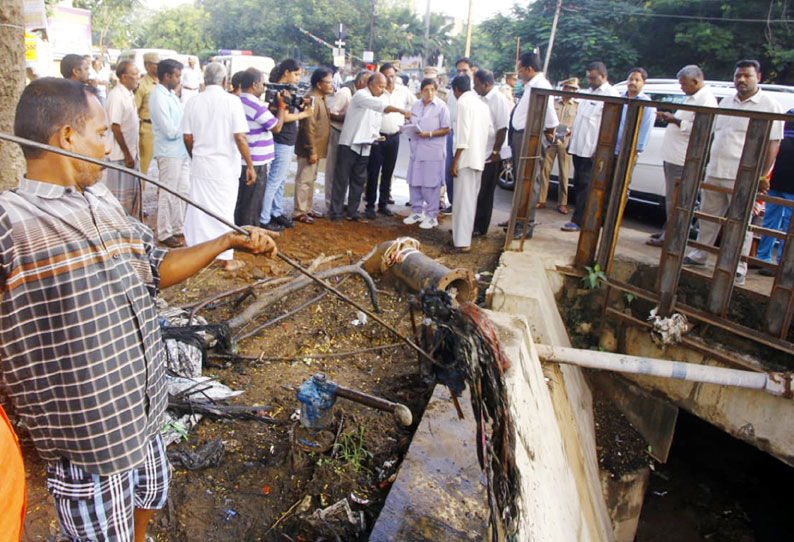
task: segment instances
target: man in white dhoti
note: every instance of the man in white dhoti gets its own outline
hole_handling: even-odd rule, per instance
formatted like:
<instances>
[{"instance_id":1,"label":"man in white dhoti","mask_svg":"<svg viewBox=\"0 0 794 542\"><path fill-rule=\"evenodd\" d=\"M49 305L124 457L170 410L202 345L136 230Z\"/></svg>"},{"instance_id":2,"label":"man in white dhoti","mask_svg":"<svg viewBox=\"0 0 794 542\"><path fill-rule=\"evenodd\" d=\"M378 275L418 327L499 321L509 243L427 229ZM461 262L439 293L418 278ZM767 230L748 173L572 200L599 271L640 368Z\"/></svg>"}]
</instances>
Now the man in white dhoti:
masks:
<instances>
[{"instance_id":1,"label":"man in white dhoti","mask_svg":"<svg viewBox=\"0 0 794 542\"><path fill-rule=\"evenodd\" d=\"M226 92L228 76L226 69L222 64L213 62L207 65L205 72L205 91L190 99L186 104L181 126L185 145L191 156L190 176L191 180L191 199L233 223L238 189L238 182L241 171L241 155L247 166L247 185L254 184L256 177L247 142L248 125L241 101L235 96ZM192 206L188 206L184 223L184 234L187 245L192 246L217 237L229 231L229 227ZM227 250L216 258L225 261L224 269L230 271L244 267L244 262L233 259L233 250Z\"/></svg>"},{"instance_id":2,"label":"man in white dhoti","mask_svg":"<svg viewBox=\"0 0 794 542\"><path fill-rule=\"evenodd\" d=\"M456 252L462 253L470 251L471 240L478 195L486 159L491 152L486 150L489 139L494 138L494 129L488 107L471 88L471 78L467 75L459 75L453 80L452 90L457 101L453 130L454 135L453 146L454 155L450 171L451 176L455 178L454 184L455 192L452 211L453 227L453 242Z\"/></svg>"}]
</instances>

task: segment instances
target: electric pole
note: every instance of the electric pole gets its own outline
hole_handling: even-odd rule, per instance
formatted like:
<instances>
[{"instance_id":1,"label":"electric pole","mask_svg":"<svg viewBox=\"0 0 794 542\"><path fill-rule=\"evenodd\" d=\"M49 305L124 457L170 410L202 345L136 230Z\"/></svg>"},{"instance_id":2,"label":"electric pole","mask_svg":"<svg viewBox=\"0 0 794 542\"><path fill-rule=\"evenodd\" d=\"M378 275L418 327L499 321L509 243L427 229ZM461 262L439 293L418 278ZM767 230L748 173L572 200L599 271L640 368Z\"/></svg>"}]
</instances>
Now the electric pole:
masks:
<instances>
[{"instance_id":1,"label":"electric pole","mask_svg":"<svg viewBox=\"0 0 794 542\"><path fill-rule=\"evenodd\" d=\"M466 37L464 57L470 57L471 47L472 34L473 18L473 0L469 0L468 19L467 33Z\"/></svg>"},{"instance_id":2,"label":"electric pole","mask_svg":"<svg viewBox=\"0 0 794 542\"><path fill-rule=\"evenodd\" d=\"M548 45L546 54L544 60L543 71L548 79L548 69L556 32L557 26L562 4L562 0L557 0L557 4L554 17Z\"/></svg>"}]
</instances>

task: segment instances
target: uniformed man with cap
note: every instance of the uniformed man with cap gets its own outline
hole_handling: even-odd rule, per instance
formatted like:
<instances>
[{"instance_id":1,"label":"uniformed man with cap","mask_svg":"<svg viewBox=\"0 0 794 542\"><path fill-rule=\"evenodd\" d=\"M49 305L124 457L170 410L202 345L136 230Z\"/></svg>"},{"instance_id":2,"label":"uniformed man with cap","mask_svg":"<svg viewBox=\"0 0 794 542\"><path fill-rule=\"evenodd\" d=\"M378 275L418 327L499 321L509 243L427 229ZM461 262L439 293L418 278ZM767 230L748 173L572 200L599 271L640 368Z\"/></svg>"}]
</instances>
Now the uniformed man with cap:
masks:
<instances>
[{"instance_id":1,"label":"uniformed man with cap","mask_svg":"<svg viewBox=\"0 0 794 542\"><path fill-rule=\"evenodd\" d=\"M144 62L146 73L141 79L135 93L135 102L138 112L140 123L140 135L139 139L140 159L140 168L143 173L146 174L153 155L153 134L151 118L148 106L150 96L152 92L158 84L157 67L160 60L159 55L153 52L144 54Z\"/></svg>"},{"instance_id":2,"label":"uniformed man with cap","mask_svg":"<svg viewBox=\"0 0 794 542\"><path fill-rule=\"evenodd\" d=\"M568 214L568 181L572 168L572 158L567 149L571 131L571 127L578 111L578 102L569 96L562 98L555 98L554 107L559 120L559 124L546 153L541 172L541 187L537 207L543 209L546 205L550 176L556 159L558 165L558 173L559 181L557 210L563 214ZM580 88L578 77L572 77L559 83L561 90L569 92L578 92Z\"/></svg>"}]
</instances>

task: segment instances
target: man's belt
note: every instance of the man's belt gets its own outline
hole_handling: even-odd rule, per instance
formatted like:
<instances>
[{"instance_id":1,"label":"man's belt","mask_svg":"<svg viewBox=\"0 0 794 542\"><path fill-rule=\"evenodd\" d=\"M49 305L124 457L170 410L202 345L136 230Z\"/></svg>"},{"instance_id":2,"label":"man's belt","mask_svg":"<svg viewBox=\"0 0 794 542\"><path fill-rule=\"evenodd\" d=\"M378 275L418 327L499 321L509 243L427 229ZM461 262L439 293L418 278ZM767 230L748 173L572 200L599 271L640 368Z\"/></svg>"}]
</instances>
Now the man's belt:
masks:
<instances>
[{"instance_id":1,"label":"man's belt","mask_svg":"<svg viewBox=\"0 0 794 542\"><path fill-rule=\"evenodd\" d=\"M150 124L153 122L149 119L140 119L141 122Z\"/></svg>"},{"instance_id":2,"label":"man's belt","mask_svg":"<svg viewBox=\"0 0 794 542\"><path fill-rule=\"evenodd\" d=\"M381 132L380 135L387 138L393 137L399 135L399 131L397 132L396 132L389 134Z\"/></svg>"}]
</instances>

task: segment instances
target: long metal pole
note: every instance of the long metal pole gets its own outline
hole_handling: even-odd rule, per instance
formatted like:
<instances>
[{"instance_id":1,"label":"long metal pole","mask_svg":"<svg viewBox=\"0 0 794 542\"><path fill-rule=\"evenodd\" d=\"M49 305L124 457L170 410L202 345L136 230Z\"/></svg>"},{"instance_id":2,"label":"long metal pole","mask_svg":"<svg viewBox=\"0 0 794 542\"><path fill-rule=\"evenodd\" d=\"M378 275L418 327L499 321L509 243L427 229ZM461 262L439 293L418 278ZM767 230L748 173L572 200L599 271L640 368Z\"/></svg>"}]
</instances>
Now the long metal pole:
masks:
<instances>
[{"instance_id":1,"label":"long metal pole","mask_svg":"<svg viewBox=\"0 0 794 542\"><path fill-rule=\"evenodd\" d=\"M72 152L67 150L0 132L0 138L21 145L35 148L102 166L129 174L149 182L166 191L205 213L238 233L249 236L249 232L165 185L158 180L146 175L139 171L107 162L99 159ZM436 362L431 356L409 338L401 334L392 326L362 305L345 295L329 283L305 269L290 258L279 252L278 257L290 266L333 293L338 297L363 312L391 332L432 363Z\"/></svg>"},{"instance_id":2,"label":"long metal pole","mask_svg":"<svg viewBox=\"0 0 794 542\"><path fill-rule=\"evenodd\" d=\"M430 45L429 44L430 27L431 5L431 0L427 0L426 6L425 21L425 30L424 37L425 43L424 52L423 67L428 67Z\"/></svg>"},{"instance_id":3,"label":"long metal pole","mask_svg":"<svg viewBox=\"0 0 794 542\"><path fill-rule=\"evenodd\" d=\"M547 52L544 59L543 71L548 79L548 68L549 64L556 33L556 31L562 4L562 0L558 0L556 8L548 44Z\"/></svg>"},{"instance_id":4,"label":"long metal pole","mask_svg":"<svg viewBox=\"0 0 794 542\"><path fill-rule=\"evenodd\" d=\"M674 361L620 354L555 346L536 344L535 347L542 361L570 364L589 368L677 379L705 383L761 390L771 394L791 398L792 394L792 375L788 373L771 373L747 371Z\"/></svg>"}]
</instances>

